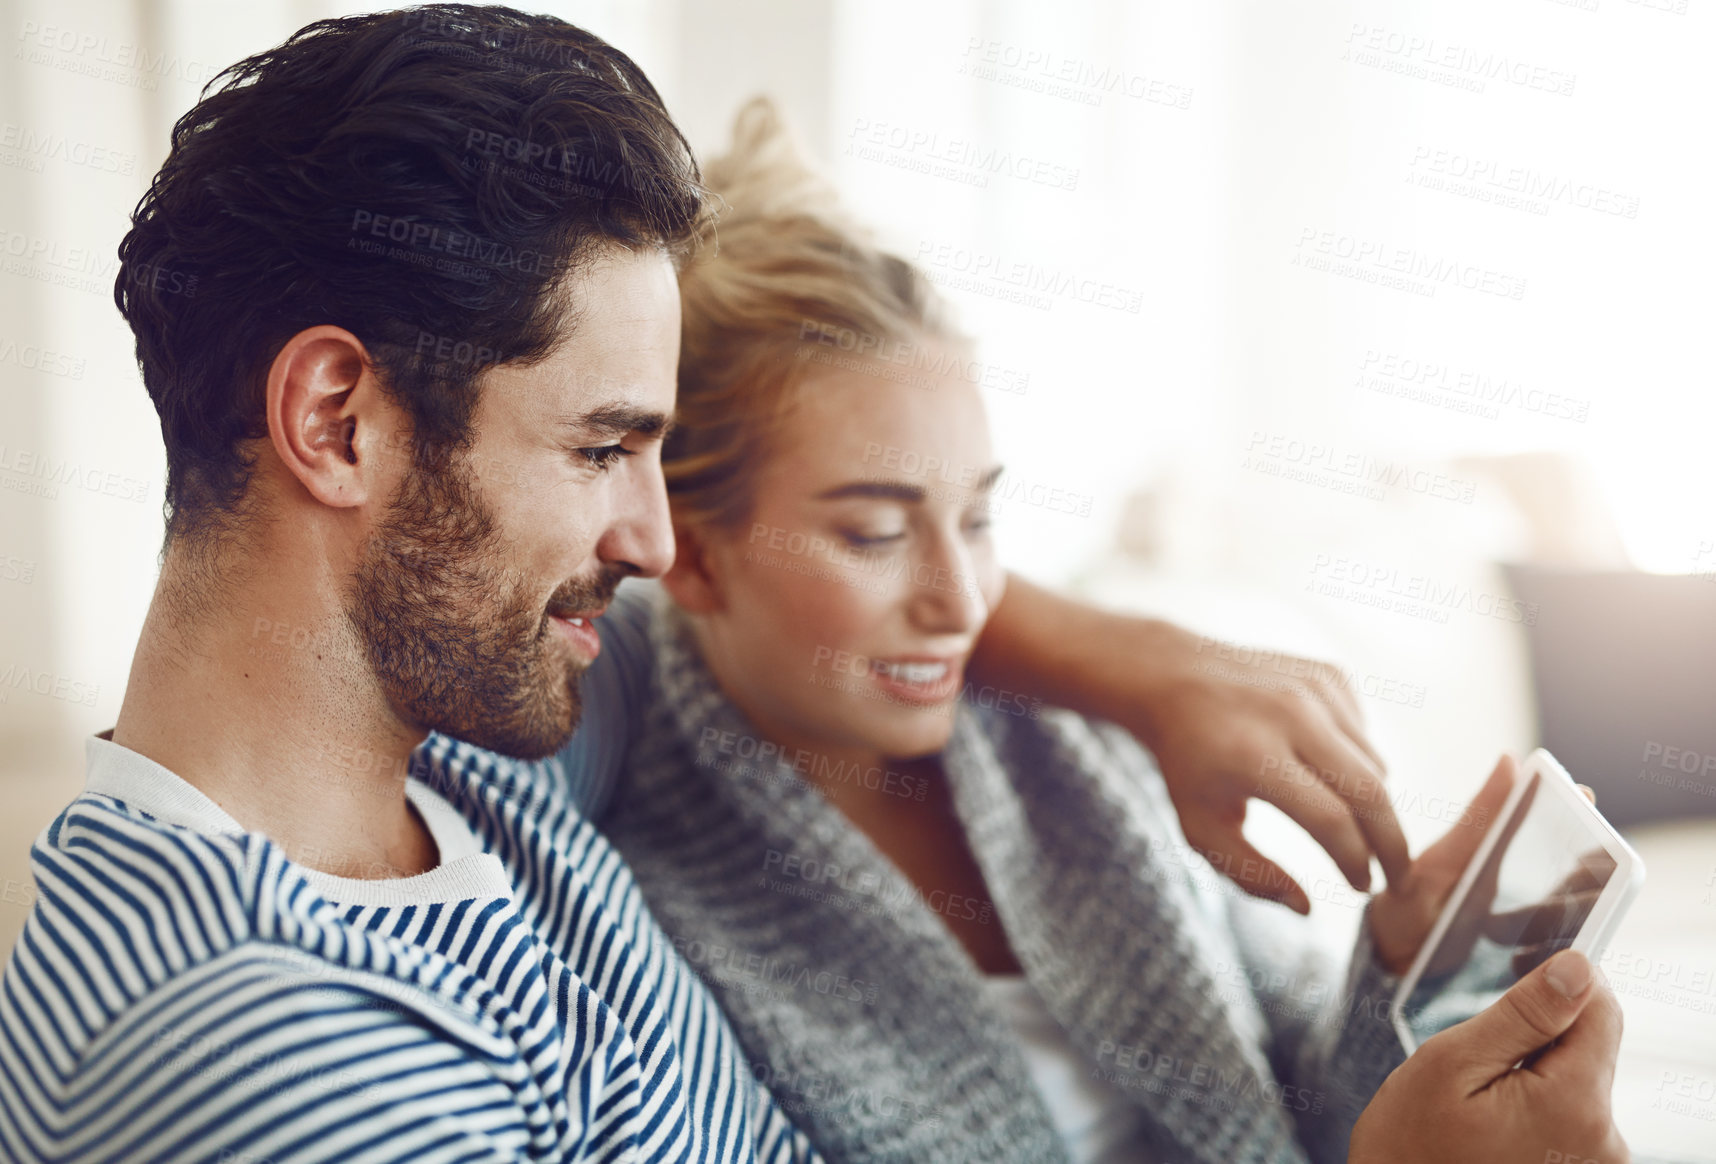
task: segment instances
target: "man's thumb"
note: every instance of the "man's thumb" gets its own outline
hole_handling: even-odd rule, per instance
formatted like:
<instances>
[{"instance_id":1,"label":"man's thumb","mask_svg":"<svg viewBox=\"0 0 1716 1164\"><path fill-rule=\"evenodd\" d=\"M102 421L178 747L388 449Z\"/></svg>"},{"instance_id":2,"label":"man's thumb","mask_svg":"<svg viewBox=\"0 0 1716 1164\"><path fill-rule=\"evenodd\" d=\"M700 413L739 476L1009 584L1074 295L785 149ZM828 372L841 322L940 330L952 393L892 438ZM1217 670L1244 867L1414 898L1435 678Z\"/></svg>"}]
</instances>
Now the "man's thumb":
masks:
<instances>
[{"instance_id":1,"label":"man's thumb","mask_svg":"<svg viewBox=\"0 0 1716 1164\"><path fill-rule=\"evenodd\" d=\"M1580 952L1563 950L1522 979L1485 1010L1438 1036L1475 1091L1504 1074L1522 1059L1550 1043L1570 1027L1592 995L1593 970L1588 959Z\"/></svg>"}]
</instances>

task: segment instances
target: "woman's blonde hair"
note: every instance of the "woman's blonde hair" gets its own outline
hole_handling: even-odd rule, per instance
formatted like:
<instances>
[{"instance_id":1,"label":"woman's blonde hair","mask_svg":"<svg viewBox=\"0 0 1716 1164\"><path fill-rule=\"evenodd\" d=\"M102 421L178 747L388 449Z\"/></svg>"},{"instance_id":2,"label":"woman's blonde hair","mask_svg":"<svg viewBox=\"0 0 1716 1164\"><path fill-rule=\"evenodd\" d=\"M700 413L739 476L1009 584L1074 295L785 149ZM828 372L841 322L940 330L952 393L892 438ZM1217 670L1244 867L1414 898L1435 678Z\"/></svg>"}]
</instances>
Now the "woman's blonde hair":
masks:
<instances>
[{"instance_id":1,"label":"woman's blonde hair","mask_svg":"<svg viewBox=\"0 0 1716 1164\"><path fill-rule=\"evenodd\" d=\"M749 518L755 472L772 455L774 439L807 373L842 356L873 354L928 338L959 342L928 279L903 259L876 248L866 231L846 216L832 186L805 161L772 101L759 97L749 101L736 118L730 151L705 167L705 183L723 204L680 275L683 327L678 379L678 422L663 451L664 469L676 523L734 531Z\"/></svg>"}]
</instances>

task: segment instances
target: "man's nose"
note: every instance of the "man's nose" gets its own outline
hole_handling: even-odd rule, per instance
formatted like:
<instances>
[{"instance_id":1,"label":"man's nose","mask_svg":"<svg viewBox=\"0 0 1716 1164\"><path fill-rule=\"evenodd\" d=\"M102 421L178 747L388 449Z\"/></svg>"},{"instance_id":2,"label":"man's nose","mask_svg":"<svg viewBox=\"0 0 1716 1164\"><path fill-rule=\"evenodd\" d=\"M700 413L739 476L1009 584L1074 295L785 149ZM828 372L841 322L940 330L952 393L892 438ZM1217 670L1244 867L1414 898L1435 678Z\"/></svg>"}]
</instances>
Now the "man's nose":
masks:
<instances>
[{"instance_id":1,"label":"man's nose","mask_svg":"<svg viewBox=\"0 0 1716 1164\"><path fill-rule=\"evenodd\" d=\"M671 566L676 551L664 478L658 460L635 457L628 466L636 471L612 482L610 525L598 543L597 554L602 561L626 568L630 573L643 577L659 577Z\"/></svg>"}]
</instances>

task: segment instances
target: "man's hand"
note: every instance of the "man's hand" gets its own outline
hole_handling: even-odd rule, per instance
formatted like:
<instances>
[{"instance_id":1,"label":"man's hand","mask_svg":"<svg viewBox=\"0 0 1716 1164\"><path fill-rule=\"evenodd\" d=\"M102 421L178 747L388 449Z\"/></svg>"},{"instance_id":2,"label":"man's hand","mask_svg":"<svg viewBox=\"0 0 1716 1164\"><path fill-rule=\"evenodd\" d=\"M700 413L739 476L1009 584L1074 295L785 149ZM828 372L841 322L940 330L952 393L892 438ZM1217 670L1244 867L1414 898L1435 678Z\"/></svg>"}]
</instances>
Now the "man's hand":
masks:
<instances>
[{"instance_id":1,"label":"man's hand","mask_svg":"<svg viewBox=\"0 0 1716 1164\"><path fill-rule=\"evenodd\" d=\"M1407 873L1409 850L1386 790L1384 766L1362 732L1362 712L1341 672L1330 665L1267 652L1218 653L1211 641L1162 624L1152 664L1161 671L1160 686L1117 721L1134 732L1156 756L1188 841L1243 889L1308 914L1309 898L1294 880L1247 841L1242 831L1249 798L1256 797L1276 806L1322 845L1354 888L1365 892L1371 887L1370 858L1374 852L1390 885Z\"/></svg>"},{"instance_id":2,"label":"man's hand","mask_svg":"<svg viewBox=\"0 0 1716 1164\"><path fill-rule=\"evenodd\" d=\"M1122 725L1155 754L1189 843L1245 890L1308 914L1310 900L1301 886L1245 839L1242 829L1250 797L1268 800L1306 829L1330 854L1355 889L1370 889L1370 855L1376 855L1390 884L1406 874L1410 861L1407 844L1385 790L1383 765L1363 736L1359 706L1339 671L1328 665L1271 653L1237 653L1163 621L1111 614L1012 576L978 644L971 666L981 681Z\"/></svg>"},{"instance_id":3,"label":"man's hand","mask_svg":"<svg viewBox=\"0 0 1716 1164\"><path fill-rule=\"evenodd\" d=\"M1430 1038L1386 1080L1357 1123L1351 1138L1347 1164L1510 1164L1556 1160L1629 1164L1630 1154L1611 1117L1610 1099L1622 1025L1621 1010L1614 996L1581 953L1565 951L1544 963L1483 1012Z\"/></svg>"}]
</instances>

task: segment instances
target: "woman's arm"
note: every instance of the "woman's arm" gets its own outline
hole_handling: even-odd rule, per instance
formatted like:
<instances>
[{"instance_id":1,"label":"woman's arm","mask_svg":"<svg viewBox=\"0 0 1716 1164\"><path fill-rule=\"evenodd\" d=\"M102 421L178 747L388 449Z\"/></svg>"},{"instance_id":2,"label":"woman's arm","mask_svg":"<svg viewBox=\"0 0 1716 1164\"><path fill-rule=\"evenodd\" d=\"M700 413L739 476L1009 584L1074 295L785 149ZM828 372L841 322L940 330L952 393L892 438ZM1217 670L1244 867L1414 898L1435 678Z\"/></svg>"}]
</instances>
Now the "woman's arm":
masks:
<instances>
[{"instance_id":1,"label":"woman's arm","mask_svg":"<svg viewBox=\"0 0 1716 1164\"><path fill-rule=\"evenodd\" d=\"M1403 877L1410 863L1406 842L1387 795L1382 765L1362 733L1360 710L1347 685L1329 681L1336 669L1290 656L1266 655L1235 662L1230 649L1161 620L1114 614L1009 575L1003 596L986 626L972 660L972 680L1120 724L1139 738L1157 758L1188 842L1224 874L1249 892L1308 914L1309 898L1292 877L1249 844L1241 831L1249 798L1270 801L1305 829L1327 850L1356 889L1370 889L1369 856L1377 856L1390 885Z\"/></svg>"}]
</instances>

